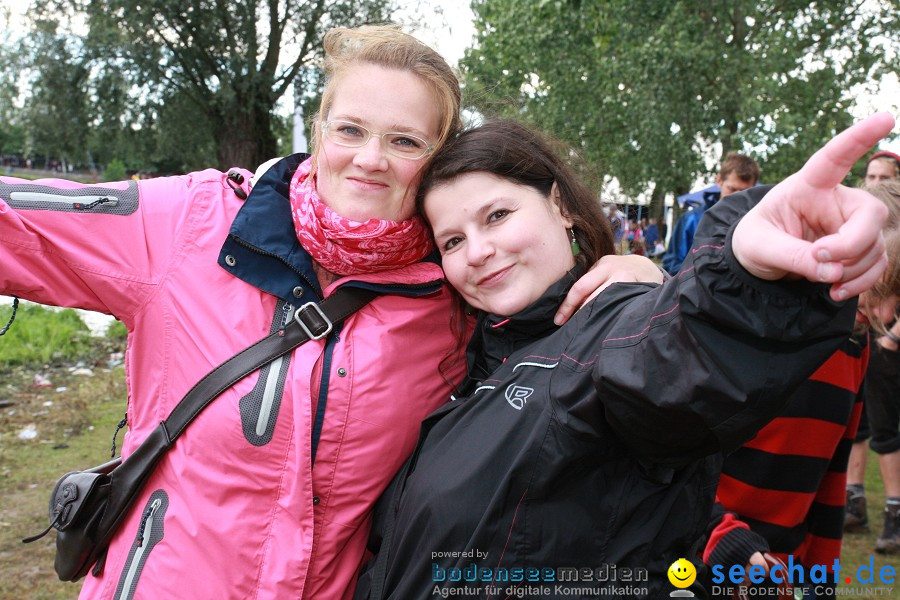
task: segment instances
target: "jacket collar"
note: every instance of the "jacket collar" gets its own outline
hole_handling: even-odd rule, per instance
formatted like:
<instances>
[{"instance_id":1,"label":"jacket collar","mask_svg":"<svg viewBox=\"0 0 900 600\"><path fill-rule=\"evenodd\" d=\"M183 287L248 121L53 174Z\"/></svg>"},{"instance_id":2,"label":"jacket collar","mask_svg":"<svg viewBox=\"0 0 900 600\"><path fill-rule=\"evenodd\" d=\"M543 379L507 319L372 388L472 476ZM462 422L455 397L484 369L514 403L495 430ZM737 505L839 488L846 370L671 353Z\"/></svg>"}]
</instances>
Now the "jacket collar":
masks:
<instances>
[{"instance_id":1,"label":"jacket collar","mask_svg":"<svg viewBox=\"0 0 900 600\"><path fill-rule=\"evenodd\" d=\"M289 196L290 184L297 167L310 156L302 153L285 157L274 164L259 177L235 218L218 257L218 264L237 278L296 306L321 299L323 295L313 268L313 260L298 241L292 217ZM355 277L349 285L407 296L418 296L430 294L442 288L440 272L436 267L439 255L435 252L418 263L397 270L376 275Z\"/></svg>"},{"instance_id":2,"label":"jacket collar","mask_svg":"<svg viewBox=\"0 0 900 600\"><path fill-rule=\"evenodd\" d=\"M297 168L310 155L294 154L279 161L261 176L235 218L218 259L219 265L237 278L291 303L316 301L323 295L314 272L312 260L300 244L294 231L289 199L289 188L292 177Z\"/></svg>"},{"instance_id":3,"label":"jacket collar","mask_svg":"<svg viewBox=\"0 0 900 600\"><path fill-rule=\"evenodd\" d=\"M560 328L552 322L555 314L571 287L586 270L579 261L576 266L550 287L533 303L518 313L509 317L486 313L482 313L478 318L474 335L467 349L467 359L469 370L468 382L484 380L492 373L514 352L538 339L548 336Z\"/></svg>"},{"instance_id":4,"label":"jacket collar","mask_svg":"<svg viewBox=\"0 0 900 600\"><path fill-rule=\"evenodd\" d=\"M294 154L279 161L265 172L254 185L250 194L232 224L229 235L265 252L286 258L297 252L299 246L294 229L289 199L290 184L297 167L310 156L306 154ZM260 223L265 223L266 227L260 227Z\"/></svg>"}]
</instances>

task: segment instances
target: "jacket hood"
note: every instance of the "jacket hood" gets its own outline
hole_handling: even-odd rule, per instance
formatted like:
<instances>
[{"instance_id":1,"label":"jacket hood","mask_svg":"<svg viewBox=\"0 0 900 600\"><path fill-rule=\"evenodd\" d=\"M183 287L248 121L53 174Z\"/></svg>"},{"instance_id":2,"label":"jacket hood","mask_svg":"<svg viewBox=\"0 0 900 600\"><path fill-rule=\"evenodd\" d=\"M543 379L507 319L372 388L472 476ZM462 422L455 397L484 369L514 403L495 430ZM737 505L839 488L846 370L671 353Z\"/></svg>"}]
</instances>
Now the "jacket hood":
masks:
<instances>
[{"instance_id":1,"label":"jacket hood","mask_svg":"<svg viewBox=\"0 0 900 600\"><path fill-rule=\"evenodd\" d=\"M250 195L233 222L229 232L229 237L235 238L249 245L279 256L289 256L297 252L299 244L295 235L289 200L289 191L291 179L298 166L309 157L305 154L295 154L280 160L272 166L255 182ZM266 222L266 227L260 227L260 222Z\"/></svg>"}]
</instances>

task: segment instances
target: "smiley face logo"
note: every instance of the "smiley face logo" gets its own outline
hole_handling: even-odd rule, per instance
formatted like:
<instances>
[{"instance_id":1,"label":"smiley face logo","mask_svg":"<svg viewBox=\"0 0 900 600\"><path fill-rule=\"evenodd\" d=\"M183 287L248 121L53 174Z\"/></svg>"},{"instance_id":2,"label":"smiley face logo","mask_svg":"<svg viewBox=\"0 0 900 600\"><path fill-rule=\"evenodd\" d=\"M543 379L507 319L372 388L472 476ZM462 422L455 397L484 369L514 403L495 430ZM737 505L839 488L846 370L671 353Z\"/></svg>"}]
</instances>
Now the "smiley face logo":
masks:
<instances>
[{"instance_id":1,"label":"smiley face logo","mask_svg":"<svg viewBox=\"0 0 900 600\"><path fill-rule=\"evenodd\" d=\"M687 588L696 580L696 569L692 563L681 557L670 566L667 573L670 583L677 588Z\"/></svg>"}]
</instances>

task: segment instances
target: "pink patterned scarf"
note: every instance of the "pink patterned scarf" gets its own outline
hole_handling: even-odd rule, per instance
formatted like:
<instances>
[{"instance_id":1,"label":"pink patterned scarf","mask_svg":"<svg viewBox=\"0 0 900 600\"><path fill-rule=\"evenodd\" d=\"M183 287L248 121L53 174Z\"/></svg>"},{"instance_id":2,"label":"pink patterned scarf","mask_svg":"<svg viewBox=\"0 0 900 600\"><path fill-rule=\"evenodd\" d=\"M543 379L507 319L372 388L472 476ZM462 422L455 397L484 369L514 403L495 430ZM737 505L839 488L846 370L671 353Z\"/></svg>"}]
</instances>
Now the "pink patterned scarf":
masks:
<instances>
[{"instance_id":1,"label":"pink patterned scarf","mask_svg":"<svg viewBox=\"0 0 900 600\"><path fill-rule=\"evenodd\" d=\"M417 215L408 220L400 222L372 219L362 222L351 221L337 214L320 199L315 189L314 178L309 177L312 159L308 159L299 166L291 182L289 196L294 224L299 241L316 262L329 271L339 275L351 275L385 271L415 263L429 254L433 248L433 240L422 219Z\"/></svg>"}]
</instances>

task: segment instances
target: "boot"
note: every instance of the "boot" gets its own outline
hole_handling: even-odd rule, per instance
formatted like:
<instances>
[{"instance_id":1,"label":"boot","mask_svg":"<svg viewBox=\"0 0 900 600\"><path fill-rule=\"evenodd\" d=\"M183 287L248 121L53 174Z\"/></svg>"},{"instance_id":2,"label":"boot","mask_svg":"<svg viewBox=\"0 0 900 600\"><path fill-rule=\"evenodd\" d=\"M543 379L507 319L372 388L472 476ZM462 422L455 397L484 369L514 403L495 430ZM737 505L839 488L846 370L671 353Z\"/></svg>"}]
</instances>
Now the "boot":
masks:
<instances>
[{"instance_id":1,"label":"boot","mask_svg":"<svg viewBox=\"0 0 900 600\"><path fill-rule=\"evenodd\" d=\"M854 494L849 488L847 491L847 499L844 518L844 531L849 532L855 532L868 531L868 520L866 502L866 497L862 494Z\"/></svg>"},{"instance_id":2,"label":"boot","mask_svg":"<svg viewBox=\"0 0 900 600\"><path fill-rule=\"evenodd\" d=\"M884 516L884 528L881 536L877 539L875 544L876 552L884 554L896 554L900 553L900 506L896 505L889 505L885 507Z\"/></svg>"}]
</instances>

